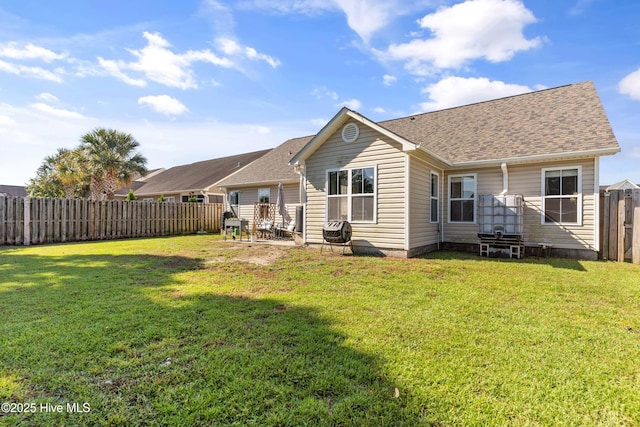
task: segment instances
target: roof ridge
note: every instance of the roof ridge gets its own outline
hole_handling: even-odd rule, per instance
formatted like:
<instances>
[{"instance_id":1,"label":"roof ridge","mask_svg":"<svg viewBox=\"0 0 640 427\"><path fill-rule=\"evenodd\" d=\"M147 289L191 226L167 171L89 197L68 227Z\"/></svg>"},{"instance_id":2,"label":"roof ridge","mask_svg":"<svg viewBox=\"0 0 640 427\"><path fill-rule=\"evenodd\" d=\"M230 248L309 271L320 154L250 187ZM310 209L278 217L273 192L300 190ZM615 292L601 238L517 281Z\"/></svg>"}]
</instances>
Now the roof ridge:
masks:
<instances>
[{"instance_id":1,"label":"roof ridge","mask_svg":"<svg viewBox=\"0 0 640 427\"><path fill-rule=\"evenodd\" d=\"M259 153L263 153L262 155L266 154L274 148L266 148L268 149L257 150L250 152L240 153L228 156L209 159L186 164L182 164L168 167L165 171L175 168L181 167L192 166L208 162L228 160L236 157L240 157L249 156L253 154Z\"/></svg>"},{"instance_id":2,"label":"roof ridge","mask_svg":"<svg viewBox=\"0 0 640 427\"><path fill-rule=\"evenodd\" d=\"M526 96L536 94L547 91L555 90L572 86L581 85L587 83L592 83L591 79L586 81L567 84L554 87L531 91L487 100L474 102L467 104L449 107L441 109L414 114L409 115L392 119L383 120L375 123L380 124L419 117L420 116L452 110L474 106L513 98Z\"/></svg>"}]
</instances>

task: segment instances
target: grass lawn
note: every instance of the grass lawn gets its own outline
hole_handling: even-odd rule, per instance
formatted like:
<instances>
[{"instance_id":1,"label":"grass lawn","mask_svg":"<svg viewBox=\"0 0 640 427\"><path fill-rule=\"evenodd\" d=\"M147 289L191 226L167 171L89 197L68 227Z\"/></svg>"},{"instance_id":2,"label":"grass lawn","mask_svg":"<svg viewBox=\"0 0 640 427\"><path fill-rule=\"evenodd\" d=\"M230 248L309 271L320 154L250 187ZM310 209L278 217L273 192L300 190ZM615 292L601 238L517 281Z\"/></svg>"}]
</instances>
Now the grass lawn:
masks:
<instances>
[{"instance_id":1,"label":"grass lawn","mask_svg":"<svg viewBox=\"0 0 640 427\"><path fill-rule=\"evenodd\" d=\"M321 254L315 249L273 247L223 242L216 236L178 237L0 249L0 402L11 403L6 408L24 413L0 413L0 425L154 425L299 425L604 426L640 426L640 267L627 264L544 259L489 260L466 254L438 253L411 260Z\"/></svg>"}]
</instances>

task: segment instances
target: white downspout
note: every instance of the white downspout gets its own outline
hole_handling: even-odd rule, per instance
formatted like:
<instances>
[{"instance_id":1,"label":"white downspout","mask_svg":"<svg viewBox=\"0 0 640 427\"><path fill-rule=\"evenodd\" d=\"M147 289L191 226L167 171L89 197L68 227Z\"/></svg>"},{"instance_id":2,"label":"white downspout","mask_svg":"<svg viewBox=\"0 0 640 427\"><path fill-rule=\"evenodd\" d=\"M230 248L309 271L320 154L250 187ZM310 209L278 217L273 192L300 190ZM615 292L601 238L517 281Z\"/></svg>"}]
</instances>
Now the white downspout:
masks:
<instances>
[{"instance_id":1,"label":"white downspout","mask_svg":"<svg viewBox=\"0 0 640 427\"><path fill-rule=\"evenodd\" d=\"M503 176L503 189L501 193L499 194L502 196L506 195L508 193L509 183L508 171L506 162L501 163L501 168Z\"/></svg>"}]
</instances>

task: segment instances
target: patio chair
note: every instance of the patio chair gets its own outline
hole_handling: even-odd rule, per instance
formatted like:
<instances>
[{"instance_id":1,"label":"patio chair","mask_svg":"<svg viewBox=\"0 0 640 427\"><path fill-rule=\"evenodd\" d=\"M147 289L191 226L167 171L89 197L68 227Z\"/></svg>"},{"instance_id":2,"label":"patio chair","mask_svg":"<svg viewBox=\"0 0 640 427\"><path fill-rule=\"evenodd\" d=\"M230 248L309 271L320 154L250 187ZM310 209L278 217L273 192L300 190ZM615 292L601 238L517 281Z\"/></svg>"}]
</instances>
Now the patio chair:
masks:
<instances>
[{"instance_id":1,"label":"patio chair","mask_svg":"<svg viewBox=\"0 0 640 427\"><path fill-rule=\"evenodd\" d=\"M293 238L294 233L296 224L295 220L288 222L290 223L286 226L280 226L276 228L276 237L279 238Z\"/></svg>"}]
</instances>

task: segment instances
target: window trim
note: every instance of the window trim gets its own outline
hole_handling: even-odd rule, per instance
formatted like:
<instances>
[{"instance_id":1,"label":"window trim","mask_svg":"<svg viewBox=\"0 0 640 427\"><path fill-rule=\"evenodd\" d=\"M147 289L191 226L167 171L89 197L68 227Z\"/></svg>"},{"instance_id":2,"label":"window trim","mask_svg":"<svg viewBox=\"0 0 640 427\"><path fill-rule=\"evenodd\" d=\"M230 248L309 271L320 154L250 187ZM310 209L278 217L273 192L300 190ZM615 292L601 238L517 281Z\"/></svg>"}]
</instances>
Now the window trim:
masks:
<instances>
[{"instance_id":1,"label":"window trim","mask_svg":"<svg viewBox=\"0 0 640 427\"><path fill-rule=\"evenodd\" d=\"M259 203L271 203L271 189L270 187L267 187L263 188L259 188L257 192L258 200ZM261 192L263 192L263 191L268 193L268 197L269 201L267 202L263 202L259 199L261 199Z\"/></svg>"},{"instance_id":2,"label":"window trim","mask_svg":"<svg viewBox=\"0 0 640 427\"><path fill-rule=\"evenodd\" d=\"M566 166L562 166L543 168L541 170L541 202L541 225L550 226L564 225L579 226L583 226L583 210L582 165L570 165ZM573 195L552 195L548 196L545 194L546 185L545 178L546 172L553 171L558 171L571 170L576 169L578 173L577 194ZM566 198L569 197L577 197L577 222L546 222L546 202L548 198Z\"/></svg>"},{"instance_id":3,"label":"window trim","mask_svg":"<svg viewBox=\"0 0 640 427\"><path fill-rule=\"evenodd\" d=\"M230 190L229 193L229 210L235 213L236 216L239 217L240 195L240 191L238 190ZM232 203L234 193L235 194L236 202L238 203Z\"/></svg>"},{"instance_id":4,"label":"window trim","mask_svg":"<svg viewBox=\"0 0 640 427\"><path fill-rule=\"evenodd\" d=\"M434 171L430 171L430 198L429 196L430 222L432 224L436 224L440 223L440 174ZM437 204L436 211L436 219L437 220L433 221L433 210L432 201L436 200ZM437 179L436 188L437 193L435 197L433 195L433 179L434 175Z\"/></svg>"},{"instance_id":5,"label":"window trim","mask_svg":"<svg viewBox=\"0 0 640 427\"><path fill-rule=\"evenodd\" d=\"M361 166L348 168L337 168L327 169L325 172L325 222L329 221L329 198L346 197L347 199L347 219L350 223L359 224L377 224L378 192L377 184L378 182L378 178L377 165L369 165L365 166ZM369 168L373 169L373 208L373 218L371 221L367 220L353 220L352 213L352 203L353 197L370 197L360 194L354 196L352 192L352 171L364 169L369 169ZM339 172L342 171L347 171L347 193L344 195L329 195L329 174L332 172Z\"/></svg>"},{"instance_id":6,"label":"window trim","mask_svg":"<svg viewBox=\"0 0 640 427\"><path fill-rule=\"evenodd\" d=\"M477 183L477 173L462 173L460 174L453 174L448 176L448 187L447 185L448 193L448 223L468 225L477 224ZM451 197L451 184L452 178L458 178L461 177L472 177L474 181L474 194L473 198L455 198L455 199ZM459 200L473 200L473 221L452 221L451 216L452 211L451 206L452 201L456 201Z\"/></svg>"}]
</instances>

